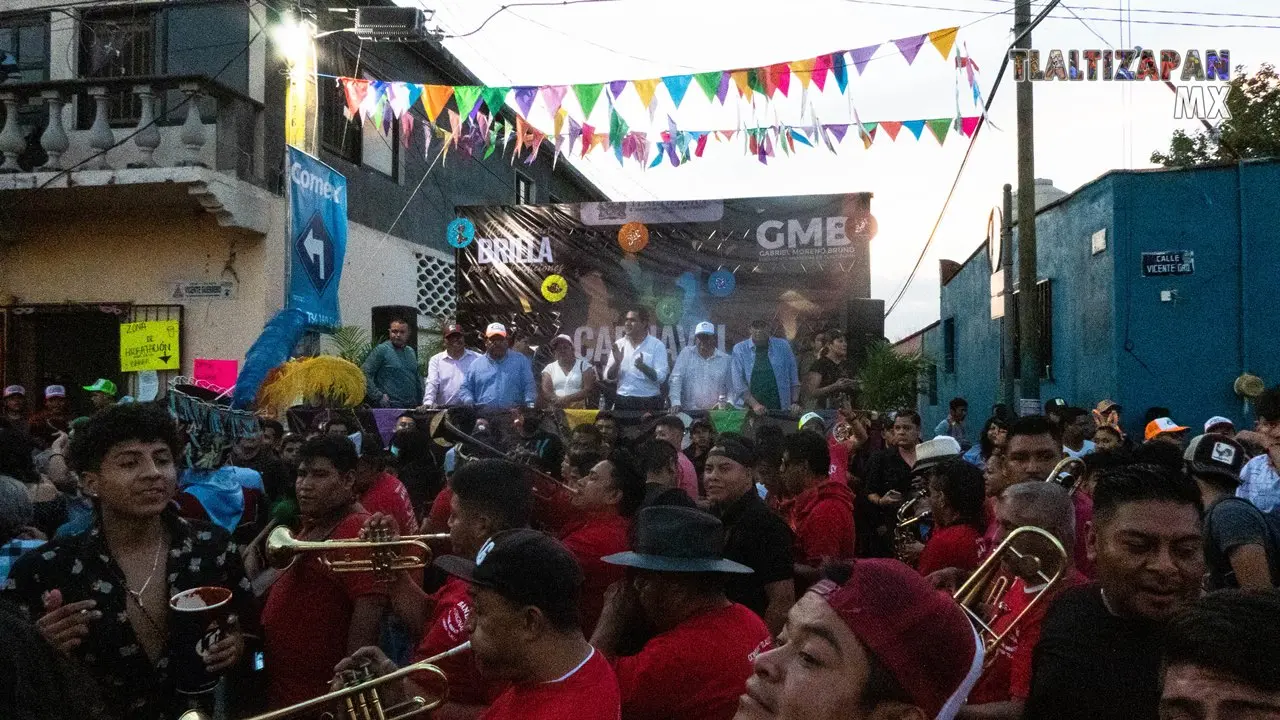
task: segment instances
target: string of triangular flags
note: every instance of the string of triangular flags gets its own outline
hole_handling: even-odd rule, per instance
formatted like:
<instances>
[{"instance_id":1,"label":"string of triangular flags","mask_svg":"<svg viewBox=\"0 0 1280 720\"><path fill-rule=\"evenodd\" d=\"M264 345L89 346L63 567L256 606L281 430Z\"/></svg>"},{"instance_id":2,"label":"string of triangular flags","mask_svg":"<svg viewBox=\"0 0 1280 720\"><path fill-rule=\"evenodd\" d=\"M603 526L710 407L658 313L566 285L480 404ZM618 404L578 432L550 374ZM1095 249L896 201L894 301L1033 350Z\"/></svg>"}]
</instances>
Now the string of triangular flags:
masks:
<instances>
[{"instance_id":1,"label":"string of triangular flags","mask_svg":"<svg viewBox=\"0 0 1280 720\"><path fill-rule=\"evenodd\" d=\"M780 94L788 98L794 87L792 77L805 94L812 85L820 92L826 89L830 77L842 95L847 89L851 64L861 76L881 46L892 46L911 66L926 43L932 45L945 61L949 59L958 34L958 27L950 27L868 46L752 68L741 68L640 79L566 85L520 86L435 85L343 78L349 115L353 118L358 111L366 121L382 103L390 104L396 119L406 109L421 101L428 120L434 124L451 101L460 117L471 119L483 103L494 116L510 96L526 120L540 97L550 116L555 117L565 106L565 99L572 94L577 103L582 121L587 122L607 89L606 101L611 106L631 87L653 117L658 88L663 87L677 110L684 101L690 88L696 85L710 102L726 103L732 88L742 98L752 102L757 96L770 100Z\"/></svg>"}]
</instances>

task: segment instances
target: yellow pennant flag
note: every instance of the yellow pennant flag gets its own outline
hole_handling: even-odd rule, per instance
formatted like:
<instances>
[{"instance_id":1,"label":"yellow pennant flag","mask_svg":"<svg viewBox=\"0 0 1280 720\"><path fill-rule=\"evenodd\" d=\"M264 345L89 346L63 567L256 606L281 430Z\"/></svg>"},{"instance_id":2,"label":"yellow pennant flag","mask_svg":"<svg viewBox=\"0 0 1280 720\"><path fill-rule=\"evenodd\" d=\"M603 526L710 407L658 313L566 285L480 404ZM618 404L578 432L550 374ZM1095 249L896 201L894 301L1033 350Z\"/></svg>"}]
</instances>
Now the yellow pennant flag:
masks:
<instances>
[{"instance_id":1,"label":"yellow pennant flag","mask_svg":"<svg viewBox=\"0 0 1280 720\"><path fill-rule=\"evenodd\" d=\"M748 70L739 70L731 72L731 76L741 96L750 100L753 94L753 92L749 85Z\"/></svg>"},{"instance_id":2,"label":"yellow pennant flag","mask_svg":"<svg viewBox=\"0 0 1280 720\"><path fill-rule=\"evenodd\" d=\"M949 28L936 30L927 34L930 41L941 54L944 60L948 58L956 40L958 32L958 27L953 27Z\"/></svg>"},{"instance_id":3,"label":"yellow pennant flag","mask_svg":"<svg viewBox=\"0 0 1280 720\"><path fill-rule=\"evenodd\" d=\"M817 59L811 58L806 60L797 60L790 63L791 72L795 75L802 85L802 87L807 89L811 81L814 67Z\"/></svg>"},{"instance_id":4,"label":"yellow pennant flag","mask_svg":"<svg viewBox=\"0 0 1280 720\"><path fill-rule=\"evenodd\" d=\"M445 85L424 85L421 101L429 121L433 124L453 94L454 90L453 86Z\"/></svg>"},{"instance_id":5,"label":"yellow pennant flag","mask_svg":"<svg viewBox=\"0 0 1280 720\"><path fill-rule=\"evenodd\" d=\"M660 78L653 78L642 80L633 80L632 84L646 109L651 105L655 92L656 88L661 81Z\"/></svg>"}]
</instances>

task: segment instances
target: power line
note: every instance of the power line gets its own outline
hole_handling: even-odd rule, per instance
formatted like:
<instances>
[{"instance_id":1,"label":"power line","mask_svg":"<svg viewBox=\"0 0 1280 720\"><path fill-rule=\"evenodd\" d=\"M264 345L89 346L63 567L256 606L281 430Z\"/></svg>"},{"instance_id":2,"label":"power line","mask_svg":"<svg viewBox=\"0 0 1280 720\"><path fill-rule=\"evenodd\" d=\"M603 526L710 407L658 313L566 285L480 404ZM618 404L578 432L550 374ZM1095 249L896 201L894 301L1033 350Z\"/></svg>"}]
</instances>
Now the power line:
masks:
<instances>
[{"instance_id":1,"label":"power line","mask_svg":"<svg viewBox=\"0 0 1280 720\"><path fill-rule=\"evenodd\" d=\"M1239 18L1252 19L1280 20L1280 15L1272 15L1245 13L1219 12L1192 10L1163 9L1135 8L1127 7L1121 10L1127 13L1147 13L1152 14ZM1081 5L1075 9L1091 11L1117 11L1118 8L1113 7ZM988 2L1003 4L1008 4L1010 0L984 0ZM1033 5L1043 7L1041 3L1037 2Z\"/></svg>"},{"instance_id":2,"label":"power line","mask_svg":"<svg viewBox=\"0 0 1280 720\"><path fill-rule=\"evenodd\" d=\"M453 35L446 35L443 39L465 38L478 33L484 29L487 24L500 14L513 8L522 7L542 7L553 6L558 7L581 4L608 2L617 2L622 0L562 0L558 2L536 2L504 4L492 13L474 29L464 33Z\"/></svg>"},{"instance_id":3,"label":"power line","mask_svg":"<svg viewBox=\"0 0 1280 720\"><path fill-rule=\"evenodd\" d=\"M888 317L902 300L911 284L936 236L937 231L955 193L984 123L980 122L975 129L951 187L923 248L901 289L883 316ZM984 107L984 117L988 114L1008 65L1010 53L1006 52ZM1040 13L1014 40L1008 48L1011 49L1044 20L1059 0L1052 0Z\"/></svg>"},{"instance_id":4,"label":"power line","mask_svg":"<svg viewBox=\"0 0 1280 720\"><path fill-rule=\"evenodd\" d=\"M1280 25L1236 24L1211 24L1165 20L1125 20L1114 18L1087 17L1083 19L1101 22L1117 22L1161 26L1192 27L1208 29L1280 29ZM987 11L969 8L961 8L893 2L886 0L843 0L844 2L897 8L943 11L976 14L982 14ZM1070 21L1071 18L1048 17L1045 19ZM1280 19L1280 16L1259 16L1265 19ZM1003 0L991 0L998 2ZM1044 7L1052 7L1051 4Z\"/></svg>"}]
</instances>

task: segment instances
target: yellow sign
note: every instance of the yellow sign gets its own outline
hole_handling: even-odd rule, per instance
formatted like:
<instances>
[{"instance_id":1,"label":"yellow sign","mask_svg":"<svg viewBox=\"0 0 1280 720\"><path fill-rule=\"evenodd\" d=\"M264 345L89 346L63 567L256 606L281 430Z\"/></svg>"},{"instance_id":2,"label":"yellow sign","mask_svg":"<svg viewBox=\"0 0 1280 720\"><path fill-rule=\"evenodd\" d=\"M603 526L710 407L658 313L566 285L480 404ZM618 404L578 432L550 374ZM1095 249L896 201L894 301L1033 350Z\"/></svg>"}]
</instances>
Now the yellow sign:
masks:
<instances>
[{"instance_id":1,"label":"yellow sign","mask_svg":"<svg viewBox=\"0 0 1280 720\"><path fill-rule=\"evenodd\" d=\"M120 325L120 350L121 370L125 372L134 372L146 370L180 370L179 322L174 320L127 323Z\"/></svg>"}]
</instances>

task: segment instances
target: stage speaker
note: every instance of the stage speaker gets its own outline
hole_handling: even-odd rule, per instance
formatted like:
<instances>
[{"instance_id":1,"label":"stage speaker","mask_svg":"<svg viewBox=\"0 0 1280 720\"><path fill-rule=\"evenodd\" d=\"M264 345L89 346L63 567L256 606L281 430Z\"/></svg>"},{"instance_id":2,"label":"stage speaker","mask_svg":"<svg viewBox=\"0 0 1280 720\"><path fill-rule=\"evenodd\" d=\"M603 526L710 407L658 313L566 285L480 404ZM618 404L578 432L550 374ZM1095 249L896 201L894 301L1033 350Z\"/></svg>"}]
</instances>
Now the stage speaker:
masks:
<instances>
[{"instance_id":1,"label":"stage speaker","mask_svg":"<svg viewBox=\"0 0 1280 720\"><path fill-rule=\"evenodd\" d=\"M855 299L848 302L847 310L846 336L848 347L847 357L854 361L855 366L859 365L865 357L867 347L876 342L884 339L884 322L885 302L880 299Z\"/></svg>"},{"instance_id":2,"label":"stage speaker","mask_svg":"<svg viewBox=\"0 0 1280 720\"><path fill-rule=\"evenodd\" d=\"M387 305L389 306L376 306L371 309L371 337L376 343L388 338L390 325L393 320L401 320L408 324L410 334L407 346L418 350L418 313L416 308L411 306Z\"/></svg>"}]
</instances>

